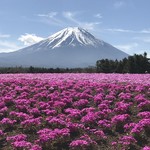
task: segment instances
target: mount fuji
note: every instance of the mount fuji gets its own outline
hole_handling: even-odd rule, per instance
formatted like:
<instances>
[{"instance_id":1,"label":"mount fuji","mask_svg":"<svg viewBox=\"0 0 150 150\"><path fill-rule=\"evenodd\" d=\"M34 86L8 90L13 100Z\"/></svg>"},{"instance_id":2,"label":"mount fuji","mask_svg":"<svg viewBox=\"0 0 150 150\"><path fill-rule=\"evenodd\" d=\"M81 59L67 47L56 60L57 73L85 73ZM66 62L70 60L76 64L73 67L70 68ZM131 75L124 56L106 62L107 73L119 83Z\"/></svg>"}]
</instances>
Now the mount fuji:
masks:
<instances>
[{"instance_id":1,"label":"mount fuji","mask_svg":"<svg viewBox=\"0 0 150 150\"><path fill-rule=\"evenodd\" d=\"M37 43L19 50L14 52L6 53L1 53L0 56L0 66L10 66L8 67L15 66L20 66L27 67L31 66L38 67L45 67L54 68L58 67L63 68L70 68L81 67L95 66L97 60L104 59L110 59L114 60L116 59L120 60L121 59L129 56L129 55L120 50L105 42L96 38L90 33L84 29L77 27L69 27L64 29Z\"/></svg>"}]
</instances>

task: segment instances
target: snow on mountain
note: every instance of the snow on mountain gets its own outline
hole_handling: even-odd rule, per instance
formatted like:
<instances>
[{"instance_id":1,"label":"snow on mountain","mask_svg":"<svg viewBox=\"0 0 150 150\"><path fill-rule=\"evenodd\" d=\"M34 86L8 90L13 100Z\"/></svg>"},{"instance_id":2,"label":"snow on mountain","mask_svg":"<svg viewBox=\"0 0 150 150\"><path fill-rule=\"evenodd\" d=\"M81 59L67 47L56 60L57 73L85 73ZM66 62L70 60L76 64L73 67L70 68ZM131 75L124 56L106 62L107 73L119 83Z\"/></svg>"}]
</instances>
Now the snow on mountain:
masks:
<instances>
[{"instance_id":1,"label":"snow on mountain","mask_svg":"<svg viewBox=\"0 0 150 150\"><path fill-rule=\"evenodd\" d=\"M5 55L0 55L1 60L3 60L0 64L3 66L26 66L47 67L83 67L94 66L97 60L105 58L112 59L121 59L129 56L125 53L121 51L109 44L103 41L96 38L91 34L87 31L81 28L77 27L68 27L52 35L46 39L39 42L35 44L17 51L15 52L9 53Z\"/></svg>"},{"instance_id":2,"label":"snow on mountain","mask_svg":"<svg viewBox=\"0 0 150 150\"><path fill-rule=\"evenodd\" d=\"M46 46L50 46L50 48L55 49L53 48L63 47L67 45L68 46L92 46L96 47L100 44L104 44L102 43L104 42L97 39L91 34L85 30L81 28L77 27L68 27L70 28L66 28L56 33L51 36L45 41L42 42L42 44L47 43L49 44Z\"/></svg>"}]
</instances>

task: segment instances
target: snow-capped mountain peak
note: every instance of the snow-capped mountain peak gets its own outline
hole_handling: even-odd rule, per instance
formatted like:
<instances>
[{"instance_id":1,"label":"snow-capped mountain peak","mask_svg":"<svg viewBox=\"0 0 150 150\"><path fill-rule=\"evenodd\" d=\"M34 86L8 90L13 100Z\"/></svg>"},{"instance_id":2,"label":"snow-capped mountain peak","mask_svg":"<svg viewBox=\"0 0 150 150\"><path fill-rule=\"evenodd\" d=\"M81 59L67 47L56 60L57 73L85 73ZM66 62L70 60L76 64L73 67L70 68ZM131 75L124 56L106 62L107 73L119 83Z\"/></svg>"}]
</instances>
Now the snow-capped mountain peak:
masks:
<instances>
[{"instance_id":1,"label":"snow-capped mountain peak","mask_svg":"<svg viewBox=\"0 0 150 150\"><path fill-rule=\"evenodd\" d=\"M110 59L114 60L117 59L119 60L123 58L128 57L128 54L125 53L105 42L96 38L91 34L87 31L81 28L77 27L70 27L62 30L56 33L44 40L32 45L19 50L15 52L0 55L0 65L3 66L26 66L48 67L57 68L55 67L65 68L70 67L68 68L81 67L95 66L96 61L102 59Z\"/></svg>"},{"instance_id":2,"label":"snow-capped mountain peak","mask_svg":"<svg viewBox=\"0 0 150 150\"><path fill-rule=\"evenodd\" d=\"M49 37L48 38L48 39L41 42L42 46L44 43L45 47L46 45L52 49L60 47L66 47L70 46L68 47L83 46L89 46L98 47L99 45L103 45L103 41L96 39L94 36L84 29L77 27L70 27L66 28L56 33Z\"/></svg>"}]
</instances>

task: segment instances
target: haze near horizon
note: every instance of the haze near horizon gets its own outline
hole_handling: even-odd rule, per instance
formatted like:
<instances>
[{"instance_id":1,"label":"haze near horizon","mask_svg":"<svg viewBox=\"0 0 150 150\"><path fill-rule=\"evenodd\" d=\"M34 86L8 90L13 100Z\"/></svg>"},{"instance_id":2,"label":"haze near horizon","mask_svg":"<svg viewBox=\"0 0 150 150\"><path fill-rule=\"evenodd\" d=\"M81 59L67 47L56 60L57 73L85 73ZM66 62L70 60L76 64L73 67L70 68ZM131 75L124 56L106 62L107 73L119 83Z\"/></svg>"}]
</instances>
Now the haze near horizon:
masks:
<instances>
[{"instance_id":1,"label":"haze near horizon","mask_svg":"<svg viewBox=\"0 0 150 150\"><path fill-rule=\"evenodd\" d=\"M148 19L149 18L150 10L149 8L150 2L149 0L142 1L138 0L112 0L108 1L102 0L91 0L87 1L83 0L82 1L78 0L68 1L70 0L54 0L45 0L44 2L41 0L12 0L14 1L6 0L1 0L0 11L0 52L8 52L15 51L33 44L48 37L54 33L62 29L70 26L72 27L76 26L81 27L87 30L91 33L97 38L101 39L107 42L121 50L131 55L135 53L142 54L146 51L148 53L148 57L150 57L150 51L149 47L150 41L150 23Z\"/></svg>"}]
</instances>

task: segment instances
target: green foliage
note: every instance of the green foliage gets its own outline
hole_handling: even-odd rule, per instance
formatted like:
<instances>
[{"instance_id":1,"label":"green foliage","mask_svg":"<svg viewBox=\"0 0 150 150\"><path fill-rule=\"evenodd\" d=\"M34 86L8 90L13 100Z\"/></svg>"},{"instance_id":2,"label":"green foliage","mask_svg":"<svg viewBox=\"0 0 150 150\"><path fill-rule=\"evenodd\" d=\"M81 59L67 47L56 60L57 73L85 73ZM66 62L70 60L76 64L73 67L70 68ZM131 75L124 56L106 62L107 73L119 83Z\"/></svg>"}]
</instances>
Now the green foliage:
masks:
<instances>
[{"instance_id":1,"label":"green foliage","mask_svg":"<svg viewBox=\"0 0 150 150\"><path fill-rule=\"evenodd\" d=\"M97 61L96 64L96 66L93 66L85 68L52 68L32 67L34 66L26 67L26 68L21 66L11 67L0 67L0 72L1 74L8 73L150 73L150 59L147 58L147 54L146 51L143 55L139 55L135 54L132 56L130 56L119 61L117 60L102 59Z\"/></svg>"},{"instance_id":2,"label":"green foliage","mask_svg":"<svg viewBox=\"0 0 150 150\"><path fill-rule=\"evenodd\" d=\"M31 67L25 67L27 68L21 67L0 67L0 74L3 74L8 73L6 74L13 73L94 73L96 72L96 68L95 67L79 68L46 68L42 67L44 68L29 66Z\"/></svg>"},{"instance_id":3,"label":"green foliage","mask_svg":"<svg viewBox=\"0 0 150 150\"><path fill-rule=\"evenodd\" d=\"M116 61L106 59L98 60L96 63L96 68L98 73L128 73L150 73L150 61L147 57L147 53L146 52L142 55L139 55L135 54L132 56L127 57L129 58L125 58L119 61L115 60Z\"/></svg>"}]
</instances>

